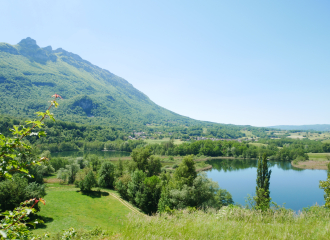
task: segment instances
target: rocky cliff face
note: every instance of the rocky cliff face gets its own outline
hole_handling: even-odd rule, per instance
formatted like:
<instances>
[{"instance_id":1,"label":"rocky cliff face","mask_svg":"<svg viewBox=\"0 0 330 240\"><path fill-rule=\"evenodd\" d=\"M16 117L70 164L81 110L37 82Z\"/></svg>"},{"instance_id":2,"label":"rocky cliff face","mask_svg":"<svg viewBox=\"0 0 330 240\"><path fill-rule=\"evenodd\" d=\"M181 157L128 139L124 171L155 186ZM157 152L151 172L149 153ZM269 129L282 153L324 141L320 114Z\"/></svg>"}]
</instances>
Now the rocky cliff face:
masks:
<instances>
[{"instance_id":1,"label":"rocky cliff face","mask_svg":"<svg viewBox=\"0 0 330 240\"><path fill-rule=\"evenodd\" d=\"M57 59L57 55L53 54L50 46L45 49L46 48L41 48L37 45L35 40L28 37L28 38L21 40L16 46L17 50L18 48L18 53L30 59L30 60L45 64L47 61L51 61L55 62Z\"/></svg>"}]
</instances>

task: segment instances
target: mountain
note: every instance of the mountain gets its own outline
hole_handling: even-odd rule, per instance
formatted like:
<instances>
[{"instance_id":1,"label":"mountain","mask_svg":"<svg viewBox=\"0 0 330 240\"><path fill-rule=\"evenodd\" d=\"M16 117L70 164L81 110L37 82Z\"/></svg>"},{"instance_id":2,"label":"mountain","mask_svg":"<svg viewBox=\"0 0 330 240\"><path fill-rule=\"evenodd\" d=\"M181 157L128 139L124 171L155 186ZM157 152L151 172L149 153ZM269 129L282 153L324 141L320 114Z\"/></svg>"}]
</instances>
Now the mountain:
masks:
<instances>
[{"instance_id":1,"label":"mountain","mask_svg":"<svg viewBox=\"0 0 330 240\"><path fill-rule=\"evenodd\" d=\"M0 43L0 114L15 116L33 117L36 111L44 111L49 104L50 96L56 93L62 96L63 100L59 100L60 107L54 111L57 119L65 121L96 125L110 125L132 130L141 130L148 129L152 126L158 127L163 126L180 128L184 134L189 134L185 128L199 126L189 132L197 132L206 134L205 129L211 128L208 134L212 136L227 138L235 138L245 136L240 130L247 127L221 124L199 121L177 114L159 106L153 102L144 94L135 88L127 81L106 70L94 65L75 54L60 48L53 50L51 46L40 48L34 39L28 38L22 40L16 45L11 45L7 43Z\"/></svg>"},{"instance_id":2,"label":"mountain","mask_svg":"<svg viewBox=\"0 0 330 240\"><path fill-rule=\"evenodd\" d=\"M130 83L108 71L100 68L83 59L77 55L66 51L61 48L54 50L49 46L41 49L32 38L25 38L16 45L12 45L5 43L0 43L0 88L2 93L0 97L1 105L0 109L3 113L18 114L23 113L30 116L33 112L45 109L51 96L56 93L62 96L63 100L58 102L62 105L57 112L61 120L73 120L79 116L79 121L86 122L91 122L94 124L107 124L110 122L120 124L124 122L146 124L155 122L160 123L167 121L175 121L183 124L191 122L191 119L179 115L160 107L154 103L144 94L133 87Z\"/></svg>"},{"instance_id":3,"label":"mountain","mask_svg":"<svg viewBox=\"0 0 330 240\"><path fill-rule=\"evenodd\" d=\"M323 131L330 131L330 124L316 124L312 125L281 125L269 127L270 128L272 128L284 130L301 130L308 131L306 130Z\"/></svg>"}]
</instances>

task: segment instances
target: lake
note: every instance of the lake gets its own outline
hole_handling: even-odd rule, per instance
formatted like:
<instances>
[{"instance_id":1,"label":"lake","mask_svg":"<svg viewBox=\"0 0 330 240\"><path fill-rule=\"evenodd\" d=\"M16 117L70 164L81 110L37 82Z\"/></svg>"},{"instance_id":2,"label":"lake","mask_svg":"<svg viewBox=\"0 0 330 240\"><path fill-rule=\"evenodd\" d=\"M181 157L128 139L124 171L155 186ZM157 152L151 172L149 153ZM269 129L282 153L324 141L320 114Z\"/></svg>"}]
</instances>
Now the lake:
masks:
<instances>
[{"instance_id":1,"label":"lake","mask_svg":"<svg viewBox=\"0 0 330 240\"><path fill-rule=\"evenodd\" d=\"M65 151L61 152L51 153L51 156L54 157L74 157L72 158L79 157L83 157L84 154L92 154L96 155L101 158L121 157L125 157L130 156L131 153L129 152L115 151Z\"/></svg>"},{"instance_id":2,"label":"lake","mask_svg":"<svg viewBox=\"0 0 330 240\"><path fill-rule=\"evenodd\" d=\"M324 191L319 188L319 180L326 180L327 176L326 170L319 170L299 169L292 166L290 162L284 162L268 161L268 166L272 171L270 181L270 195L273 201L280 205L284 203L286 208L290 208L297 211L305 207L311 206L316 204L320 205L324 205ZM212 165L213 169L206 172L208 177L217 182L221 188L225 189L230 192L235 202L239 204L245 205L246 194L255 195L257 171L257 160L225 159L213 159L205 162Z\"/></svg>"}]
</instances>

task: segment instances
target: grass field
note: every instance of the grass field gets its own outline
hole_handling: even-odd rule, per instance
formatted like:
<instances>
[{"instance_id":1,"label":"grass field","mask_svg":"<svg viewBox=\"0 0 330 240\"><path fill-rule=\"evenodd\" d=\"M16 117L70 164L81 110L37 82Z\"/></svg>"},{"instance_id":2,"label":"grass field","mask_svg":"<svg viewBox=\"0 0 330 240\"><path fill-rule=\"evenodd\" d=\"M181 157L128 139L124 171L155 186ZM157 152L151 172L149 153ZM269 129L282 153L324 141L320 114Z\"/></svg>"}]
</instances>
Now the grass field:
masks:
<instances>
[{"instance_id":1,"label":"grass field","mask_svg":"<svg viewBox=\"0 0 330 240\"><path fill-rule=\"evenodd\" d=\"M258 147L263 146L267 146L267 144L260 143L256 143L252 142L253 143L249 143L249 145L257 146Z\"/></svg>"},{"instance_id":2,"label":"grass field","mask_svg":"<svg viewBox=\"0 0 330 240\"><path fill-rule=\"evenodd\" d=\"M326 161L330 160L330 153L308 153L309 158L310 160L321 161Z\"/></svg>"},{"instance_id":3,"label":"grass field","mask_svg":"<svg viewBox=\"0 0 330 240\"><path fill-rule=\"evenodd\" d=\"M44 199L46 200L46 205L41 205L41 210L38 214L46 223L40 228L33 230L33 234L38 234L49 233L54 234L70 228L90 230L94 229L96 227L100 227L104 230L114 232L118 232L125 226L127 219L126 215L132 211L107 192L102 190L99 192L96 191L88 194L84 194L78 191L78 189L71 185L61 185L57 183L48 183L47 194Z\"/></svg>"},{"instance_id":4,"label":"grass field","mask_svg":"<svg viewBox=\"0 0 330 240\"><path fill-rule=\"evenodd\" d=\"M304 136L306 136L304 132L299 132L297 133L291 133L289 137L288 135L288 138L297 139L302 139L306 137Z\"/></svg>"},{"instance_id":5,"label":"grass field","mask_svg":"<svg viewBox=\"0 0 330 240\"><path fill-rule=\"evenodd\" d=\"M144 141L148 143L149 144L155 144L155 143L159 144L163 142L167 142L170 141L170 138L165 138L161 139L145 139ZM177 144L182 144L183 142L179 139L174 139L174 144L179 145Z\"/></svg>"},{"instance_id":6,"label":"grass field","mask_svg":"<svg viewBox=\"0 0 330 240\"><path fill-rule=\"evenodd\" d=\"M330 211L320 207L312 207L316 210L299 215L286 210L276 212L262 213L245 209L238 209L222 208L219 212L206 213L199 211L191 213L187 211L179 211L172 215L164 214L148 218L137 216L131 216L129 221L123 232L114 239L212 239L329 239L330 229Z\"/></svg>"}]
</instances>

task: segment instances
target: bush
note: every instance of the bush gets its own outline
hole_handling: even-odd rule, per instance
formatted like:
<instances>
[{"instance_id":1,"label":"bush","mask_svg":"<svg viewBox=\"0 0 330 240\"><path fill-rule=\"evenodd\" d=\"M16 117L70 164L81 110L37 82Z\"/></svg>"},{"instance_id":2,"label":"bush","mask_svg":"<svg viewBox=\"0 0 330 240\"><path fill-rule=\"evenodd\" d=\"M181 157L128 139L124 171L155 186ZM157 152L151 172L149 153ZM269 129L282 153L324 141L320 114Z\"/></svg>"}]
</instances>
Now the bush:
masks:
<instances>
[{"instance_id":1,"label":"bush","mask_svg":"<svg viewBox=\"0 0 330 240\"><path fill-rule=\"evenodd\" d=\"M28 184L28 180L19 174L15 174L12 179L8 179L4 181L0 182L0 207L1 211L12 210L20 205L20 203L27 199L44 197L46 194L45 189L45 185L36 183L32 183Z\"/></svg>"}]
</instances>

